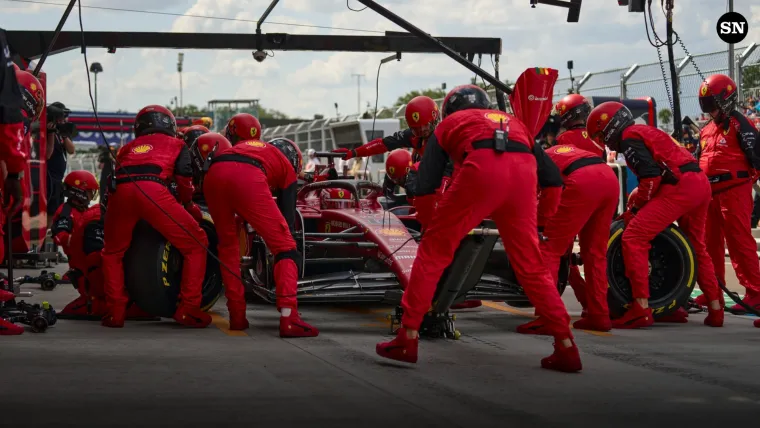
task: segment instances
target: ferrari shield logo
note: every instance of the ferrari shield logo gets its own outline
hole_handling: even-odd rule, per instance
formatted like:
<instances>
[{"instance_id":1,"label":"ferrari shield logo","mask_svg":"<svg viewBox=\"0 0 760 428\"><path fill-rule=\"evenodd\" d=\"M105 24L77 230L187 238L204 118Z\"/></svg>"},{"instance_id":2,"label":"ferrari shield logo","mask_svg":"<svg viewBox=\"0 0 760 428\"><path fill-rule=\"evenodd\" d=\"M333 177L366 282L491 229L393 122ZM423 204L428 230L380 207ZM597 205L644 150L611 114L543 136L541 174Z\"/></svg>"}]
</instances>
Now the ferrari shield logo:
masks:
<instances>
[{"instance_id":1,"label":"ferrari shield logo","mask_svg":"<svg viewBox=\"0 0 760 428\"><path fill-rule=\"evenodd\" d=\"M342 199L343 197L344 199L345 194L344 190L339 190L338 195L338 197Z\"/></svg>"},{"instance_id":2,"label":"ferrari shield logo","mask_svg":"<svg viewBox=\"0 0 760 428\"><path fill-rule=\"evenodd\" d=\"M582 131L582 137L585 138L589 138L589 136L587 132L588 131Z\"/></svg>"},{"instance_id":3,"label":"ferrari shield logo","mask_svg":"<svg viewBox=\"0 0 760 428\"><path fill-rule=\"evenodd\" d=\"M147 144L143 144L135 147L132 149L132 153L137 154L144 154L149 152L153 149L152 145Z\"/></svg>"},{"instance_id":4,"label":"ferrari shield logo","mask_svg":"<svg viewBox=\"0 0 760 428\"><path fill-rule=\"evenodd\" d=\"M325 233L329 233L331 228L329 222L328 222L326 223L325 224L324 229Z\"/></svg>"},{"instance_id":5,"label":"ferrari shield logo","mask_svg":"<svg viewBox=\"0 0 760 428\"><path fill-rule=\"evenodd\" d=\"M603 113L600 118L602 121L606 121L609 117L606 113Z\"/></svg>"},{"instance_id":6,"label":"ferrari shield logo","mask_svg":"<svg viewBox=\"0 0 760 428\"><path fill-rule=\"evenodd\" d=\"M251 128L250 133L251 137L256 137L257 135L257 131L259 131L255 128Z\"/></svg>"},{"instance_id":7,"label":"ferrari shield logo","mask_svg":"<svg viewBox=\"0 0 760 428\"><path fill-rule=\"evenodd\" d=\"M419 122L420 117L419 112L413 112L412 114L412 118L414 121L415 122Z\"/></svg>"},{"instance_id":8,"label":"ferrari shield logo","mask_svg":"<svg viewBox=\"0 0 760 428\"><path fill-rule=\"evenodd\" d=\"M75 180L74 184L78 186L79 185L81 184L80 180Z\"/></svg>"},{"instance_id":9,"label":"ferrari shield logo","mask_svg":"<svg viewBox=\"0 0 760 428\"><path fill-rule=\"evenodd\" d=\"M388 173L389 175L393 175L395 172L395 168L393 167L389 167L388 169Z\"/></svg>"},{"instance_id":10,"label":"ferrari shield logo","mask_svg":"<svg viewBox=\"0 0 760 428\"><path fill-rule=\"evenodd\" d=\"M201 151L203 152L207 152L209 150L209 146L207 144L203 144L201 147Z\"/></svg>"},{"instance_id":11,"label":"ferrari shield logo","mask_svg":"<svg viewBox=\"0 0 760 428\"><path fill-rule=\"evenodd\" d=\"M703 83L701 88L700 91L701 96L703 96L707 95L708 89L707 85Z\"/></svg>"}]
</instances>

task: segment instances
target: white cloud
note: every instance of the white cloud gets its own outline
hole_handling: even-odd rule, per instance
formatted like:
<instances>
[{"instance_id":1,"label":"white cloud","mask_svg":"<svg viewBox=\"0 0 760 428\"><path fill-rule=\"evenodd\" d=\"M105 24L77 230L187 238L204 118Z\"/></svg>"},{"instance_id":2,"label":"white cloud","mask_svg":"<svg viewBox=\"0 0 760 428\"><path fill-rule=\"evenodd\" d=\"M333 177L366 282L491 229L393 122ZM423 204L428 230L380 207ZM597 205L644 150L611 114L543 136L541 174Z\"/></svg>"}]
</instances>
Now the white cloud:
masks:
<instances>
[{"instance_id":1,"label":"white cloud","mask_svg":"<svg viewBox=\"0 0 760 428\"><path fill-rule=\"evenodd\" d=\"M644 14L633 14L611 2L584 1L579 23L566 23L567 9L539 5L533 10L525 0L414 0L385 0L382 4L434 36L463 37L497 37L502 38L501 77L514 80L524 69L535 66L553 67L566 76L565 61L574 60L574 75L657 61L656 49L649 44L643 25ZM184 102L204 106L209 99L230 98L260 99L262 105L306 118L315 113L333 115L336 101L342 114L356 110L357 80L350 75L361 74L361 105L375 102L375 81L379 60L391 54L386 52L361 53L278 51L261 64L252 59L251 52L227 50L216 51L186 50L183 77ZM269 4L270 0L171 0L157 3L153 0L90 0L86 5L149 10L226 19L124 13L85 9L85 29L113 31L150 31L242 33L241 37L254 37L256 22ZM149 103L167 104L179 91L179 77L176 71L176 51L120 49L115 55L106 55L103 50L89 49L90 62L100 61L106 71L98 76L100 110L136 110ZM383 31L405 31L355 0L348 4L359 12L347 9L345 0L289 0L279 3L262 27L265 32L286 32L292 34L334 34L379 35ZM436 87L445 82L450 87L468 81L474 74L442 54L403 54L402 60L383 65L380 77L380 105L391 105L397 97L410 90ZM725 10L725 4L711 0L692 0L675 4L675 28L692 54L725 49L714 31L715 21ZM45 67L48 74L50 101L59 100L78 108L89 105L85 69L78 50L51 57ZM53 29L63 8L8 3L2 6L7 29ZM760 42L760 6L738 4L735 9L749 18L751 31L745 43ZM658 7L654 14L658 33L664 37L664 19ZM493 74L490 57L482 60L483 69ZM66 29L78 29L78 22L73 15ZM676 46L676 55L681 56L681 48ZM332 30L318 27L341 27Z\"/></svg>"}]
</instances>

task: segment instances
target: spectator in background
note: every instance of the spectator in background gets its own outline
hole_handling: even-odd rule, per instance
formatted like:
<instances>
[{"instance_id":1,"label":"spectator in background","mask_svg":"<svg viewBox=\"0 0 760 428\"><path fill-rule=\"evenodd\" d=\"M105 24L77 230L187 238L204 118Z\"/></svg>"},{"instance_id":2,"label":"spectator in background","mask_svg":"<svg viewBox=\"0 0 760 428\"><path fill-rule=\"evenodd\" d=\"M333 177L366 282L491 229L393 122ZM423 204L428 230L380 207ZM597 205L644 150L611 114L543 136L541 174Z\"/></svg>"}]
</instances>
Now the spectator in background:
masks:
<instances>
[{"instance_id":1,"label":"spectator in background","mask_svg":"<svg viewBox=\"0 0 760 428\"><path fill-rule=\"evenodd\" d=\"M321 165L320 160L316 156L316 151L313 149L308 149L307 152L308 160L303 170L304 173L315 173L317 166Z\"/></svg>"},{"instance_id":2,"label":"spectator in background","mask_svg":"<svg viewBox=\"0 0 760 428\"><path fill-rule=\"evenodd\" d=\"M68 121L69 111L62 102L54 102L47 107L47 144L46 148L47 162L47 202L48 224L49 228L55 213L63 203L63 180L66 173L68 155L75 154L75 148L72 139L76 134L76 126Z\"/></svg>"}]
</instances>

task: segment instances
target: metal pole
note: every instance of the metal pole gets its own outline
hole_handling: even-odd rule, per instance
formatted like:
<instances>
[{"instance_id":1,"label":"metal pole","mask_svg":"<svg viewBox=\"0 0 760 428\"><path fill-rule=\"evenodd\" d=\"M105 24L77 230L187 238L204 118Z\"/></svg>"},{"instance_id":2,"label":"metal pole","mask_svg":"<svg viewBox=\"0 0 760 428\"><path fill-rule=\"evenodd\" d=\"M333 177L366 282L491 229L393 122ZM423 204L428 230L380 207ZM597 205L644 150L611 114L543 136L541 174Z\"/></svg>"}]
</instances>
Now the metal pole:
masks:
<instances>
[{"instance_id":1,"label":"metal pole","mask_svg":"<svg viewBox=\"0 0 760 428\"><path fill-rule=\"evenodd\" d=\"M674 0L667 0L666 6L667 14L666 35L668 56L669 60L671 79L671 85L673 100L673 116L674 130L680 130L681 128L682 120L680 108L680 100L678 84L679 80L674 57L673 46L673 4ZM683 142L683 136L681 131L676 132L676 137L679 142Z\"/></svg>"},{"instance_id":2,"label":"metal pole","mask_svg":"<svg viewBox=\"0 0 760 428\"><path fill-rule=\"evenodd\" d=\"M432 37L425 32L372 0L357 0L361 3L415 36L428 42L428 43L437 47L445 54L471 71L475 73L494 86L508 95L512 95L512 89L481 68L464 58L437 39Z\"/></svg>"},{"instance_id":3,"label":"metal pole","mask_svg":"<svg viewBox=\"0 0 760 428\"><path fill-rule=\"evenodd\" d=\"M736 81L735 68L735 60L736 62L734 51L734 44L728 44L728 69L729 77L735 81ZM734 4L733 0L728 0L728 11L733 13L734 9Z\"/></svg>"},{"instance_id":4,"label":"metal pole","mask_svg":"<svg viewBox=\"0 0 760 428\"><path fill-rule=\"evenodd\" d=\"M180 97L179 101L180 107L180 115L181 115L183 107L183 90L182 77L182 73L180 70L179 74L180 92Z\"/></svg>"},{"instance_id":5,"label":"metal pole","mask_svg":"<svg viewBox=\"0 0 760 428\"><path fill-rule=\"evenodd\" d=\"M360 78L365 76L362 74L352 74L352 77L356 77L357 79L357 114L361 116L361 106L360 87Z\"/></svg>"},{"instance_id":6,"label":"metal pole","mask_svg":"<svg viewBox=\"0 0 760 428\"><path fill-rule=\"evenodd\" d=\"M98 109L98 82L97 77L98 73L96 71L94 74L94 104L95 110L97 113Z\"/></svg>"},{"instance_id":7,"label":"metal pole","mask_svg":"<svg viewBox=\"0 0 760 428\"><path fill-rule=\"evenodd\" d=\"M40 72L43 65L51 51L68 17L76 2L76 0L71 0L59 22L55 30L49 46L48 46L38 62L33 72L34 76L38 76Z\"/></svg>"}]
</instances>

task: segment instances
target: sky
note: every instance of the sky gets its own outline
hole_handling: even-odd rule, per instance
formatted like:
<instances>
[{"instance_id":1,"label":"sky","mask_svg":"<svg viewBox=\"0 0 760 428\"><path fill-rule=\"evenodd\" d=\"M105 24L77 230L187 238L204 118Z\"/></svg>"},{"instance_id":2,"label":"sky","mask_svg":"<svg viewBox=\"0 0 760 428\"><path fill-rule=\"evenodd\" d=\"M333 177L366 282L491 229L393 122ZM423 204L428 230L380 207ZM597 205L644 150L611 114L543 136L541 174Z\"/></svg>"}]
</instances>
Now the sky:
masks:
<instances>
[{"instance_id":1,"label":"sky","mask_svg":"<svg viewBox=\"0 0 760 428\"><path fill-rule=\"evenodd\" d=\"M559 70L560 77L567 77L566 62L574 60L574 75L657 61L657 51L648 42L642 13L629 13L614 0L584 0L579 23L566 23L566 9L540 5L532 10L529 0L382 0L378 2L434 36L497 37L502 38L501 76L513 81L528 67L550 67ZM223 51L184 50L183 103L204 106L210 99L259 99L263 107L276 109L294 117L312 118L314 114L335 116L335 102L341 115L357 113L357 79L351 74L362 74L360 94L362 112L376 101L376 75L379 61L391 53L309 52L276 52L262 63L256 62L249 51ZM181 32L254 34L257 20L269 4L268 0L82 0L82 6L111 7L165 13L151 14L82 8L84 30L88 31ZM90 48L87 52L89 62L101 62L104 72L98 75L98 111L126 110L134 113L147 104L166 104L179 95L179 78L176 70L177 50L121 49L110 55L103 49ZM404 30L354 0L281 0L262 27L264 32L285 32L293 34L330 34L369 35ZM468 83L473 74L443 54L404 54L401 61L384 64L379 77L379 106L391 106L398 97L412 90ZM728 9L726 0L678 0L675 9L674 27L692 54L727 49L716 33L717 19ZM87 74L80 49L49 57L44 67L48 77L48 102L61 101L74 110L91 110L87 86ZM13 1L0 0L0 27L10 30L53 30L65 8L66 0ZM734 8L749 20L750 33L742 45L760 41L760 4L751 0L736 0ZM63 30L80 31L76 6ZM658 7L654 20L664 38L664 18ZM483 68L492 74L491 60L483 59ZM174 14L236 19L216 19L180 16Z\"/></svg>"}]
</instances>

